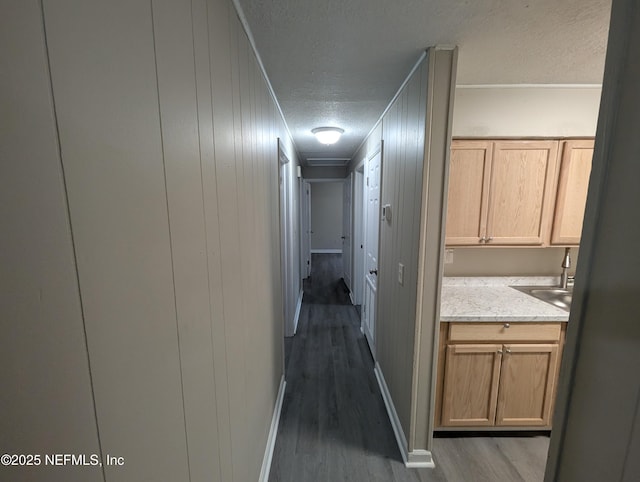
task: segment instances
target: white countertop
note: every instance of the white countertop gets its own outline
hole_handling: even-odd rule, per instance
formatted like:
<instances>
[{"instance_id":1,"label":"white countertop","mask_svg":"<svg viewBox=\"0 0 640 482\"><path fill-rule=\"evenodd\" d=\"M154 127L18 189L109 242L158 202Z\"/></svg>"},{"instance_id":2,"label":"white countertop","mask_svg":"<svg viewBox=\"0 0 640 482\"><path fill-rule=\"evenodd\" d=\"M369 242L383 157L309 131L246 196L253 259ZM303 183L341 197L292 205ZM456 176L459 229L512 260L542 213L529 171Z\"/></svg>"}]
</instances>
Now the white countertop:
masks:
<instances>
[{"instance_id":1,"label":"white countertop","mask_svg":"<svg viewBox=\"0 0 640 482\"><path fill-rule=\"evenodd\" d=\"M535 285L548 286L557 285L558 277L516 277L466 278L444 277L443 282L440 312L440 320L444 322L458 321L469 322L506 322L531 321L535 322L556 321L568 321L569 313L559 308L510 287L511 286L531 286Z\"/></svg>"}]
</instances>

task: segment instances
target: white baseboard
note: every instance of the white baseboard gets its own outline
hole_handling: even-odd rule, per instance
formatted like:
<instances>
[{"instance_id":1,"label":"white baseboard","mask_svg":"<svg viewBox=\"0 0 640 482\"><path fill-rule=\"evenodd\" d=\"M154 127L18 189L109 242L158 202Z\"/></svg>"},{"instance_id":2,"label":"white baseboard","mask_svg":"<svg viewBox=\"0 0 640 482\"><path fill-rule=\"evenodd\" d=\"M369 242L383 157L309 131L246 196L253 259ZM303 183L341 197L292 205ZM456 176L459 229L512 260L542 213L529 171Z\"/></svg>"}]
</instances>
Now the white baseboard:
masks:
<instances>
[{"instance_id":1,"label":"white baseboard","mask_svg":"<svg viewBox=\"0 0 640 482\"><path fill-rule=\"evenodd\" d=\"M405 466L409 468L434 468L435 465L430 451L420 449L409 452L407 441L389 391L380 366L376 361L374 370L395 436L398 446L404 462Z\"/></svg>"},{"instance_id":2,"label":"white baseboard","mask_svg":"<svg viewBox=\"0 0 640 482\"><path fill-rule=\"evenodd\" d=\"M435 464L431 452L423 449L415 449L407 454L407 460L404 465L409 468L435 468Z\"/></svg>"},{"instance_id":3,"label":"white baseboard","mask_svg":"<svg viewBox=\"0 0 640 482\"><path fill-rule=\"evenodd\" d=\"M342 249L311 249L311 253L314 254L342 254Z\"/></svg>"},{"instance_id":4,"label":"white baseboard","mask_svg":"<svg viewBox=\"0 0 640 482\"><path fill-rule=\"evenodd\" d=\"M273 455L279 423L286 385L286 382L283 375L281 379L280 385L275 405L271 424L264 455L259 480L261 482L266 482L268 481Z\"/></svg>"},{"instance_id":5,"label":"white baseboard","mask_svg":"<svg viewBox=\"0 0 640 482\"><path fill-rule=\"evenodd\" d=\"M298 297L294 318L294 327L293 332L294 336L297 332L297 330L299 319L303 298L304 291L301 289Z\"/></svg>"}]
</instances>

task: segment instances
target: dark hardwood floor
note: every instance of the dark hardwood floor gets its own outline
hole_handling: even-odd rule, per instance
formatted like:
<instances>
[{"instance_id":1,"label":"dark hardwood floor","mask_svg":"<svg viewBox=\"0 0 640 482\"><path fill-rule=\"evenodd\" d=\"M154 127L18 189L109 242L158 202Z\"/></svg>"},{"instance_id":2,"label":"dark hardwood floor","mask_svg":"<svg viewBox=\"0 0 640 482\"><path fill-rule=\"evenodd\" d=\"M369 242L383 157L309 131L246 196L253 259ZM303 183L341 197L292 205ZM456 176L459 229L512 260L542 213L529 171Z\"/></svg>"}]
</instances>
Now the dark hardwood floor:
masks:
<instances>
[{"instance_id":1,"label":"dark hardwood floor","mask_svg":"<svg viewBox=\"0 0 640 482\"><path fill-rule=\"evenodd\" d=\"M312 260L312 276L304 282L304 295L297 334L286 341L286 376L287 384L269 480L293 482L320 481L414 481L419 482L456 481L542 481L548 441L547 437L457 437L437 438L434 442L435 469L407 469L403 464L374 374L372 357L361 331L358 313L350 302L347 290L341 278L341 255L327 254L314 254Z\"/></svg>"}]
</instances>

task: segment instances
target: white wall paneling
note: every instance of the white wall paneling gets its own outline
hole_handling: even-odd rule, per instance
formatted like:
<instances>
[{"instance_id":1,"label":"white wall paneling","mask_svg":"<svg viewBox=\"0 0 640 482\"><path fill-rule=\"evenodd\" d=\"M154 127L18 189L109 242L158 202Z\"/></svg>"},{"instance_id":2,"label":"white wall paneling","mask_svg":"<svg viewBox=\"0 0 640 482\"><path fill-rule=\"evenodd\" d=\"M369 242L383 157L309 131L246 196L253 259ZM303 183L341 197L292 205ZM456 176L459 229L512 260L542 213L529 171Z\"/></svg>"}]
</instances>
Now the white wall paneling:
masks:
<instances>
[{"instance_id":1,"label":"white wall paneling","mask_svg":"<svg viewBox=\"0 0 640 482\"><path fill-rule=\"evenodd\" d=\"M60 141L74 235L99 428L103 452L124 456L128 463L123 467L105 467L108 480L155 478L186 479L189 473L177 330L173 272L158 99L154 38L151 5L121 1L103 5L69 1L64 3L46 2L44 10L55 103L58 116ZM154 443L148 444L148 434L152 433Z\"/></svg>"},{"instance_id":2,"label":"white wall paneling","mask_svg":"<svg viewBox=\"0 0 640 482\"><path fill-rule=\"evenodd\" d=\"M381 205L391 204L392 222L381 222L377 323L378 339L377 349L378 361L383 372L403 429L411 447L409 436L411 417L412 380L414 364L413 348L415 340L419 234L420 218L420 201L422 194L422 182L428 65L426 58L417 68L382 119L383 157L382 192ZM404 285L399 285L397 275L399 262L405 266Z\"/></svg>"},{"instance_id":3,"label":"white wall paneling","mask_svg":"<svg viewBox=\"0 0 640 482\"><path fill-rule=\"evenodd\" d=\"M431 344L437 311L428 309L437 297L437 285L434 280L440 275L441 221L446 160L450 132L452 93L455 80L455 50L435 47L429 50L412 71L381 119L349 164L349 170L357 170L383 140L383 160L381 205L391 205L391 220L380 223L379 269L377 294L376 351L377 369L384 375L385 387L394 407L396 430L402 430L406 444L400 444L409 465L431 466L429 424L431 365L433 352ZM404 279L402 285L398 281L398 265L404 264ZM426 224L431 227L427 239Z\"/></svg>"},{"instance_id":4,"label":"white wall paneling","mask_svg":"<svg viewBox=\"0 0 640 482\"><path fill-rule=\"evenodd\" d=\"M18 454L83 453L101 454L96 422L79 287L57 133L41 10L38 2L15 0L0 3L0 112L0 223L2 230L0 238L0 378L2 385L0 392L0 444L2 453ZM0 467L0 480L57 482L104 481L102 468L69 466L45 467L43 459L41 466Z\"/></svg>"},{"instance_id":5,"label":"white wall paneling","mask_svg":"<svg viewBox=\"0 0 640 482\"><path fill-rule=\"evenodd\" d=\"M196 72L193 37L192 10L188 2L159 1L153 4L153 14L162 142L166 183L178 330L183 394L190 477L196 480L204 480L220 473L218 430L218 419L209 415L218 412L214 381L211 371L214 364L210 297L209 288L204 193L202 180L201 153L199 135Z\"/></svg>"},{"instance_id":6,"label":"white wall paneling","mask_svg":"<svg viewBox=\"0 0 640 482\"><path fill-rule=\"evenodd\" d=\"M118 0L107 5L69 0L62 2L12 2L2 5L2 61L9 67L0 87L3 108L2 153L2 220L8 234L0 239L3 260L2 319L14 319L13 330L2 345L3 379L10 387L0 397L8 415L1 429L4 447L22 453L106 453L125 457L125 466L52 471L41 468L10 473L11 480L200 480L235 481L256 480L261 472L275 408L283 371L283 298L278 221L278 137L290 164L286 181L291 188L289 235L291 260L299 258L297 155L278 107L233 5L227 0L129 2ZM295 261L288 273L294 306L300 292L300 268Z\"/></svg>"}]
</instances>

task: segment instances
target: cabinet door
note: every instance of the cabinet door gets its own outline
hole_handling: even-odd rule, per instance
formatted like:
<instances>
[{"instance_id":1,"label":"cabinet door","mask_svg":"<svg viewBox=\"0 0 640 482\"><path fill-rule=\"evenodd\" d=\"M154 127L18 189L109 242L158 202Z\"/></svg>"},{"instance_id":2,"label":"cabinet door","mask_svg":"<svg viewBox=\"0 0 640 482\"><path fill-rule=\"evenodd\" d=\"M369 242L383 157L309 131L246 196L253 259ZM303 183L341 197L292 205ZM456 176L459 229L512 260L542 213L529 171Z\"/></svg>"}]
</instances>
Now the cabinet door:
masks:
<instances>
[{"instance_id":1,"label":"cabinet door","mask_svg":"<svg viewBox=\"0 0 640 482\"><path fill-rule=\"evenodd\" d=\"M491 168L487 227L488 245L542 245L548 238L554 204L558 141L503 141L494 143L494 153Z\"/></svg>"},{"instance_id":2,"label":"cabinet door","mask_svg":"<svg viewBox=\"0 0 640 482\"><path fill-rule=\"evenodd\" d=\"M504 346L500 376L500 386L497 405L496 426L551 426L551 409L553 404L556 381L559 348L557 344L513 344Z\"/></svg>"},{"instance_id":3,"label":"cabinet door","mask_svg":"<svg viewBox=\"0 0 640 482\"><path fill-rule=\"evenodd\" d=\"M447 346L442 406L442 417L441 421L443 426L492 426L495 420L502 345L496 344L455 344Z\"/></svg>"},{"instance_id":4,"label":"cabinet door","mask_svg":"<svg viewBox=\"0 0 640 482\"><path fill-rule=\"evenodd\" d=\"M564 142L561 161L551 243L555 245L578 245L580 241L589 180L591 169L594 146L594 140L573 140Z\"/></svg>"},{"instance_id":5,"label":"cabinet door","mask_svg":"<svg viewBox=\"0 0 640 482\"><path fill-rule=\"evenodd\" d=\"M453 141L451 149L446 224L446 236L445 245L478 245L485 235L487 208L486 195L489 185L489 178L488 174L492 155L492 143L485 141Z\"/></svg>"}]
</instances>

